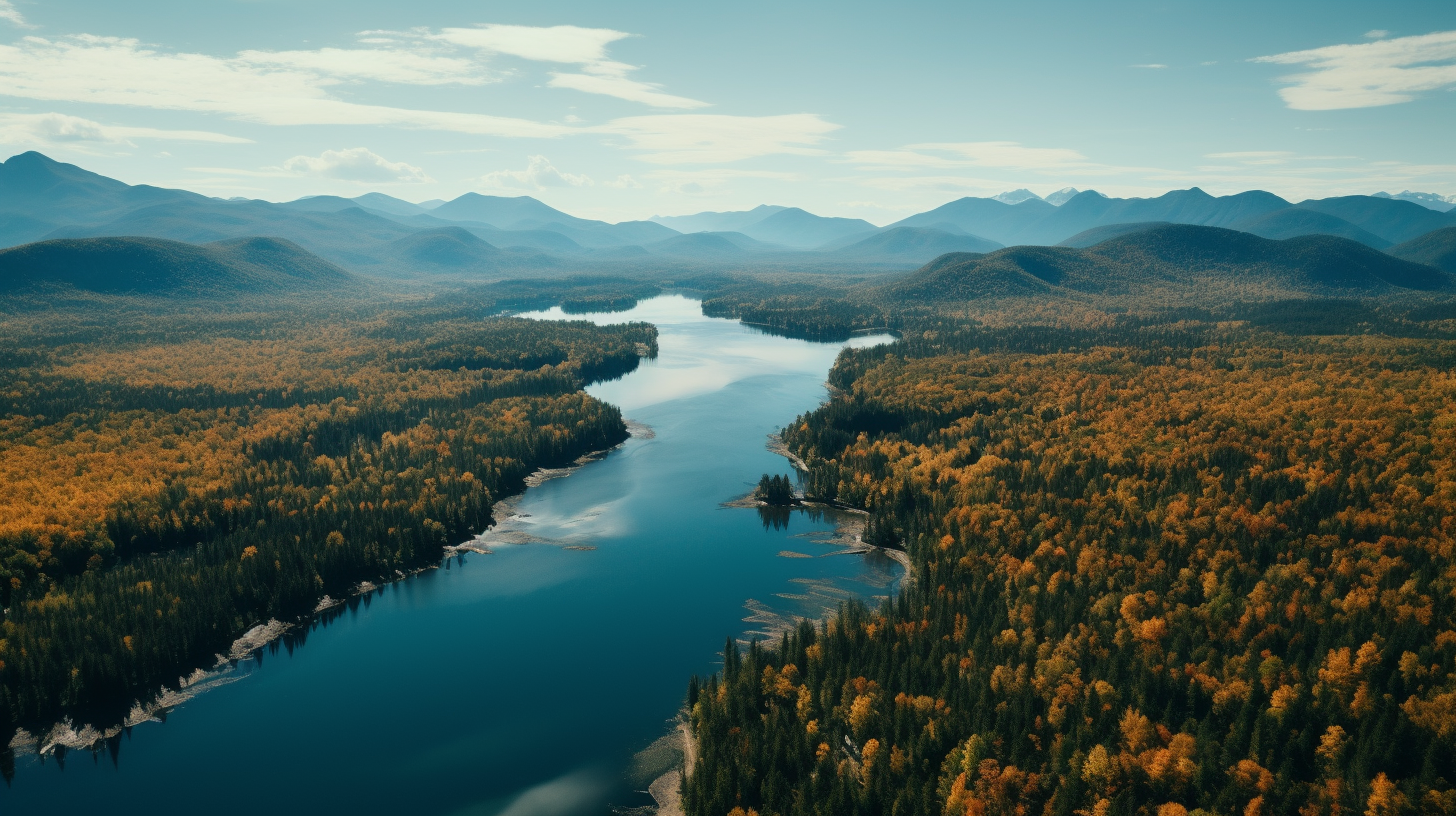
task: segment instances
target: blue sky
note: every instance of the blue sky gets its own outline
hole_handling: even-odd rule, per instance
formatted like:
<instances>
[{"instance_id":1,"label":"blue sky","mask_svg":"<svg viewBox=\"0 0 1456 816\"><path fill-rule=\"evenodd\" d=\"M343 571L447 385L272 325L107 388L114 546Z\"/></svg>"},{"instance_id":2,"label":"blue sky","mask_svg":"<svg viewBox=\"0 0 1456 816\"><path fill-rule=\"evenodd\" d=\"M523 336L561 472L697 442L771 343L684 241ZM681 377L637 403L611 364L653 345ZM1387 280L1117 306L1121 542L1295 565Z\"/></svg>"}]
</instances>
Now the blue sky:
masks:
<instances>
[{"instance_id":1,"label":"blue sky","mask_svg":"<svg viewBox=\"0 0 1456 816\"><path fill-rule=\"evenodd\" d=\"M373 189L416 201L475 192L534 196L574 214L617 220L777 203L883 223L964 195L989 195L1023 186L1043 195L1068 185L1118 195L1150 195L1195 185L1220 195L1259 187L1292 199L1406 189L1456 195L1456 2L941 2L529 3L348 0L0 0L0 153L34 149L126 181L277 200L322 193L356 195Z\"/></svg>"}]
</instances>

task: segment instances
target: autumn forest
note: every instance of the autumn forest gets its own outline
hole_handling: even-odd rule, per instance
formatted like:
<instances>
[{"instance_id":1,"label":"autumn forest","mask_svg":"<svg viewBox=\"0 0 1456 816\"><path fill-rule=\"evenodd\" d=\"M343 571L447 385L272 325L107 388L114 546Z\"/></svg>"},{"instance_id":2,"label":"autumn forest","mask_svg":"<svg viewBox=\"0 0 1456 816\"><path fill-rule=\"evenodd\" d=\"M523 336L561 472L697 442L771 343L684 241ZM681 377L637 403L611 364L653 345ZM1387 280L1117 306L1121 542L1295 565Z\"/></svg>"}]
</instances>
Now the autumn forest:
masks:
<instances>
[{"instance_id":1,"label":"autumn forest","mask_svg":"<svg viewBox=\"0 0 1456 816\"><path fill-rule=\"evenodd\" d=\"M361 301L235 309L140 308L133 304L91 304L64 311L15 311L4 320L6 379L0 394L0 604L6 608L0 642L0 721L14 728L62 716L110 718L194 669L211 666L246 629L270 619L290 621L312 612L325 596L346 597L363 582L380 582L439 562L443 547L460 543L490 524L493 502L524 487L524 478L538 467L556 467L627 438L620 411L582 393L582 384L622 375L656 352L656 331L648 325L597 326L491 317L494 303L466 300L453 306Z\"/></svg>"}]
</instances>

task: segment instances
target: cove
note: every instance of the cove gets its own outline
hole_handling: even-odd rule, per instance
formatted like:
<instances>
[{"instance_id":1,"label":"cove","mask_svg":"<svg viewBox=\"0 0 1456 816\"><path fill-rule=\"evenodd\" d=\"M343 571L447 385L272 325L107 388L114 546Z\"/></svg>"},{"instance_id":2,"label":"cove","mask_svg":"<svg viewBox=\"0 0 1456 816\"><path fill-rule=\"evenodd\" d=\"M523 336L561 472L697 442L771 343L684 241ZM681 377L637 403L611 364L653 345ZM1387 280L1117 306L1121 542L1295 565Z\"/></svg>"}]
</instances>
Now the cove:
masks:
<instances>
[{"instance_id":1,"label":"cove","mask_svg":"<svg viewBox=\"0 0 1456 816\"><path fill-rule=\"evenodd\" d=\"M555 310L525 315L542 319L641 320L658 325L660 355L621 379L587 389L650 430L569 475L534 486L498 513L502 522L482 539L492 553L462 555L347 604L241 666L235 680L185 702L161 723L139 724L102 751L17 757L14 780L0 794L3 813L205 813L503 814L507 816L598 814L651 802L624 778L633 755L665 733L684 696L689 675L717 670L724 637L749 638L783 615L818 616L842 599L891 595L902 569L882 554L841 555L817 539L833 531L832 522L800 513L775 526L753 511L720 506L747 493L762 473L789 473L788 463L764 448L767 434L825 399L824 377L841 346L773 336L730 320L702 317L697 300L675 295L647 300L628 312L568 317ZM874 336L851 341L866 346L889 339Z\"/></svg>"}]
</instances>

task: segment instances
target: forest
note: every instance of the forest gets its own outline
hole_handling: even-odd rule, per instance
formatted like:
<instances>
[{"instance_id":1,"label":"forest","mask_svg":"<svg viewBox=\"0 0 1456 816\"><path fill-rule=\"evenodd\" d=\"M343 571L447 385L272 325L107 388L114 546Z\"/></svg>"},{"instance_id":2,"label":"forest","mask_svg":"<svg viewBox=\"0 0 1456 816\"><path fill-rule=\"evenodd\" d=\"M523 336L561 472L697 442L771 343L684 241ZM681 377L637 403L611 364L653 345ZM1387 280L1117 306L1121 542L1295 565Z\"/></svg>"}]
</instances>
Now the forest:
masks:
<instances>
[{"instance_id":1,"label":"forest","mask_svg":"<svg viewBox=\"0 0 1456 816\"><path fill-rule=\"evenodd\" d=\"M290 621L312 613L323 597L346 598L364 582L381 582L440 562L443 547L463 542L490 524L493 502L523 488L526 475L617 444L628 436L619 411L582 393L584 384L620 376L657 351L656 329L646 324L599 325L496 317L498 303L477 297L390 297L188 305L84 298L53 308L14 307L0 315L0 358L7 372L0 394L0 732L42 725L64 715L118 721L130 706L199 667L209 667L247 629L268 620Z\"/></svg>"},{"instance_id":2,"label":"forest","mask_svg":"<svg viewBox=\"0 0 1456 816\"><path fill-rule=\"evenodd\" d=\"M1446 305L1302 301L1118 313L1022 305L1020 324L906 310L899 343L842 352L830 376L833 399L787 425L782 440L806 465L805 498L869 511L866 540L907 550L915 568L897 595L878 609L849 603L828 621L805 621L776 643L727 644L722 674L691 680L687 705L700 753L684 788L685 809L696 816L896 814L1224 814L1456 813L1456 569L1452 563L1456 490L1456 353Z\"/></svg>"}]
</instances>

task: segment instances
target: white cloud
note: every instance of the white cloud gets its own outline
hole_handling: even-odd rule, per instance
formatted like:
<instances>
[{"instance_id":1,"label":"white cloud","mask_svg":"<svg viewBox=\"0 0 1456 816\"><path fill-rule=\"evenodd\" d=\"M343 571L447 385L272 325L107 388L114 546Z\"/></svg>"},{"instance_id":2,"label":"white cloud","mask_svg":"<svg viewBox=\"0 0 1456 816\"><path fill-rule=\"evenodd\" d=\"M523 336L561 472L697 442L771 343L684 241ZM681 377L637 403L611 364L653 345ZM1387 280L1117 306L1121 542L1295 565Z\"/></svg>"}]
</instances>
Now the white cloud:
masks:
<instances>
[{"instance_id":1,"label":"white cloud","mask_svg":"<svg viewBox=\"0 0 1456 816\"><path fill-rule=\"evenodd\" d=\"M621 174L616 179L604 182L602 186L621 189L639 189L644 186L629 174Z\"/></svg>"},{"instance_id":2,"label":"white cloud","mask_svg":"<svg viewBox=\"0 0 1456 816\"><path fill-rule=\"evenodd\" d=\"M546 157L538 155L528 157L528 166L522 170L504 170L488 173L480 179L482 184L488 188L497 188L514 189L523 188L540 190L551 187L572 187L591 186L595 183L588 176L563 173L553 166Z\"/></svg>"},{"instance_id":3,"label":"white cloud","mask_svg":"<svg viewBox=\"0 0 1456 816\"><path fill-rule=\"evenodd\" d=\"M1390 34L1389 30L1378 29L1374 29L1365 33L1363 36L1370 39L1383 39L1389 36Z\"/></svg>"},{"instance_id":4,"label":"white cloud","mask_svg":"<svg viewBox=\"0 0 1456 816\"><path fill-rule=\"evenodd\" d=\"M689 109L707 106L705 102L663 93L660 85L636 81L621 75L553 73L547 84L551 87L572 89L584 92L611 96L656 107Z\"/></svg>"},{"instance_id":5,"label":"white cloud","mask_svg":"<svg viewBox=\"0 0 1456 816\"><path fill-rule=\"evenodd\" d=\"M549 138L588 133L617 137L645 161L659 164L718 163L776 154L819 154L814 146L838 126L810 113L763 116L664 114L618 118L592 127L577 121L554 123L476 113L412 109L359 103L337 96L334 91L352 82L377 80L418 84L477 84L493 78L474 62L435 54L440 42L420 32L401 34L390 48L270 52L246 51L232 58L151 48L131 39L81 35L50 39L31 36L0 47L0 97L209 113L269 126L324 125L385 126L502 137ZM550 83L666 107L689 107L703 103L662 93L656 86L626 77L633 68L605 58L605 45L621 32L557 26L575 32L606 32L594 36L515 40L487 37L482 41L518 54L577 61L584 73L556 74ZM491 29L460 29L490 34ZM207 140L227 141L216 134Z\"/></svg>"},{"instance_id":6,"label":"white cloud","mask_svg":"<svg viewBox=\"0 0 1456 816\"><path fill-rule=\"evenodd\" d=\"M4 113L0 115L0 143L15 144L55 144L88 142L129 144L131 139L150 139L237 144L251 142L251 140L213 132L163 129L106 125L84 118L57 113L28 114Z\"/></svg>"},{"instance_id":7,"label":"white cloud","mask_svg":"<svg viewBox=\"0 0 1456 816\"><path fill-rule=\"evenodd\" d=\"M4 20L18 27L27 28L34 28L35 26L28 24L22 15L13 5L9 0L0 0L0 20Z\"/></svg>"},{"instance_id":8,"label":"white cloud","mask_svg":"<svg viewBox=\"0 0 1456 816\"><path fill-rule=\"evenodd\" d=\"M823 151L812 147L840 126L826 121L814 114L793 114L757 117L701 114L643 116L622 118L591 129L595 132L619 135L628 139L630 148L646 151L640 159L657 164L721 163L774 154L816 155Z\"/></svg>"},{"instance_id":9,"label":"white cloud","mask_svg":"<svg viewBox=\"0 0 1456 816\"><path fill-rule=\"evenodd\" d=\"M324 48L311 51L289 51L273 52L250 50L238 53L238 61L264 68L303 70L342 80L371 80L403 84L426 85L456 84L467 85L480 85L494 80L475 61L460 58L440 56L411 49L352 49Z\"/></svg>"},{"instance_id":10,"label":"white cloud","mask_svg":"<svg viewBox=\"0 0 1456 816\"><path fill-rule=\"evenodd\" d=\"M1417 93L1456 85L1456 30L1356 44L1345 44L1255 58L1253 62L1307 66L1311 71L1281 77L1289 86L1278 91L1289 108L1300 110L1330 110L1380 106L1412 101Z\"/></svg>"},{"instance_id":11,"label":"white cloud","mask_svg":"<svg viewBox=\"0 0 1456 816\"><path fill-rule=\"evenodd\" d=\"M1165 69L1169 66L1165 64L1148 63L1150 64L1138 64L1130 65L1129 67L1137 69Z\"/></svg>"},{"instance_id":12,"label":"white cloud","mask_svg":"<svg viewBox=\"0 0 1456 816\"><path fill-rule=\"evenodd\" d=\"M14 45L0 45L0 94L24 98L217 113L267 125L306 125L311 124L378 125L434 129L483 135L550 138L569 132L565 126L480 114L417 110L353 103L330 96L328 89L344 81L338 77L299 67L264 65L240 58L230 59L191 53L169 53L142 47L137 40L80 35L57 40L29 37Z\"/></svg>"},{"instance_id":13,"label":"white cloud","mask_svg":"<svg viewBox=\"0 0 1456 816\"><path fill-rule=\"evenodd\" d=\"M536 61L577 65L581 67L581 73L553 72L548 86L605 95L658 107L687 109L705 107L708 103L662 92L660 85L632 80L626 75L639 67L611 60L607 54L607 45L633 35L610 29L595 29L572 26L535 27L504 25L486 25L478 28L446 28L433 38L460 46Z\"/></svg>"},{"instance_id":14,"label":"white cloud","mask_svg":"<svg viewBox=\"0 0 1456 816\"><path fill-rule=\"evenodd\" d=\"M463 46L514 56L530 60L571 64L601 63L607 61L606 46L613 42L632 36L628 33L609 29L597 29L568 26L536 27L492 24L473 28L445 28L435 37L441 40Z\"/></svg>"},{"instance_id":15,"label":"white cloud","mask_svg":"<svg viewBox=\"0 0 1456 816\"><path fill-rule=\"evenodd\" d=\"M284 162L283 169L301 175L310 175L333 179L364 182L413 183L434 182L421 168L402 162L392 162L365 148L359 147L340 150L325 150L319 157L296 156Z\"/></svg>"}]
</instances>

